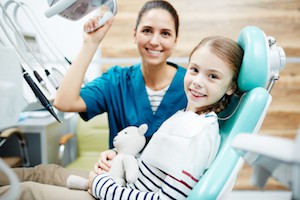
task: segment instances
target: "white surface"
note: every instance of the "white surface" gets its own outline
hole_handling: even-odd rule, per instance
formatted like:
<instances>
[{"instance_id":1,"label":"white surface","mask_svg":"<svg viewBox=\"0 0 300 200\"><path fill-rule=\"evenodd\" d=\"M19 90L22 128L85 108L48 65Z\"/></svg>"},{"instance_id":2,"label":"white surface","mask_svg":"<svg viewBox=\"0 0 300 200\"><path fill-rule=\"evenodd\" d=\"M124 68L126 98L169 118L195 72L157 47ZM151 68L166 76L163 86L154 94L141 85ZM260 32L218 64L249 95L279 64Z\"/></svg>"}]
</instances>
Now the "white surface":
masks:
<instances>
[{"instance_id":1,"label":"white surface","mask_svg":"<svg viewBox=\"0 0 300 200\"><path fill-rule=\"evenodd\" d=\"M292 196L290 191L234 191L228 196L230 197L226 200L291 200L291 198Z\"/></svg>"},{"instance_id":2,"label":"white surface","mask_svg":"<svg viewBox=\"0 0 300 200\"><path fill-rule=\"evenodd\" d=\"M23 108L22 99L22 93L23 93L21 85L22 85L22 77L21 70L19 67L20 63L14 50L0 47L0 58L1 62L0 69L0 91L1 95L0 102L0 129L3 129L12 126L16 125L18 118L19 114Z\"/></svg>"},{"instance_id":3,"label":"white surface","mask_svg":"<svg viewBox=\"0 0 300 200\"><path fill-rule=\"evenodd\" d=\"M295 162L297 158L296 154L294 153L295 151L296 146L294 141L289 139L278 137L269 136L263 135L254 135L244 134L241 134L237 135L232 144L233 147L240 150L247 151L272 158L280 160L286 162Z\"/></svg>"}]
</instances>

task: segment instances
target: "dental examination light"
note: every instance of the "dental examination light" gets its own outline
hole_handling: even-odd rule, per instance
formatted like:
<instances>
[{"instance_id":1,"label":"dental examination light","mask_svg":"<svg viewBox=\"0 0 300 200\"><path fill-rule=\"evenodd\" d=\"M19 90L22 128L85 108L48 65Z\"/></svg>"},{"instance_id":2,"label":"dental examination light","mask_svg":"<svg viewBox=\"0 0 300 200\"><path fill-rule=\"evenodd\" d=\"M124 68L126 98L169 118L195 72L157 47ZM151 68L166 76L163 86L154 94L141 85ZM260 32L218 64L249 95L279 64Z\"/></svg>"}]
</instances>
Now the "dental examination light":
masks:
<instances>
[{"instance_id":1,"label":"dental examination light","mask_svg":"<svg viewBox=\"0 0 300 200\"><path fill-rule=\"evenodd\" d=\"M117 13L117 5L116 0L48 0L48 3L50 7L45 13L46 17L51 17L58 14L59 15L65 18L72 20L77 20L83 17L92 11L99 7L106 6L108 9L101 19L99 19L98 24L98 28L102 26Z\"/></svg>"},{"instance_id":2,"label":"dental examination light","mask_svg":"<svg viewBox=\"0 0 300 200\"><path fill-rule=\"evenodd\" d=\"M35 95L39 101L50 114L59 122L61 122L56 114L53 109L52 106L48 100L44 95L43 93L34 82L31 78L29 74L23 69L23 73L24 79L25 79ZM22 53L17 46L11 37L1 20L0 21L0 25L7 38L16 51L21 60L23 60L24 64L26 64L29 68L30 64L27 60L27 59ZM9 18L4 8L0 2L0 6L4 14ZM36 74L38 73L34 73L34 74L39 82L43 81L42 80L41 78L39 81L39 75ZM11 21L12 26L17 30L14 26L14 25ZM23 67L21 63L22 69Z\"/></svg>"}]
</instances>

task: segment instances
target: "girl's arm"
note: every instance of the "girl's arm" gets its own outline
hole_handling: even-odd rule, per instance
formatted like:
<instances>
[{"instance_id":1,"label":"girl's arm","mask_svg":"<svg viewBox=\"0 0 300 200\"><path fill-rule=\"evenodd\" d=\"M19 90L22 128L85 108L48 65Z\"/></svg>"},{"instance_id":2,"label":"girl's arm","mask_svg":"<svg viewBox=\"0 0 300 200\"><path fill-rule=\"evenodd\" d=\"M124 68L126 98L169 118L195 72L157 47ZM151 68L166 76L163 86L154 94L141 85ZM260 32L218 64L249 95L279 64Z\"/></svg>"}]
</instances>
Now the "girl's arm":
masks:
<instances>
[{"instance_id":1,"label":"girl's arm","mask_svg":"<svg viewBox=\"0 0 300 200\"><path fill-rule=\"evenodd\" d=\"M119 185L114 181L112 177L107 174L104 173L99 175L94 178L92 186L91 193L95 198L104 199L111 200L109 199L120 200L139 200L137 199L149 200L153 199L154 200L158 200L159 198L158 193L150 192L143 192L136 189L127 188L123 186Z\"/></svg>"},{"instance_id":2,"label":"girl's arm","mask_svg":"<svg viewBox=\"0 0 300 200\"><path fill-rule=\"evenodd\" d=\"M117 184L110 175L105 173L98 175L90 176L90 187L89 192L96 198L111 200L136 200L140 199L143 200L170 199L174 199L178 200L187 198L187 194L190 193L193 187L198 181L192 177L188 175L182 180L178 180L171 176L167 176L161 180L160 186L157 185L158 189L157 191L151 191L148 189L143 188L144 191L139 190L139 185L144 185L146 187L152 184L156 184L158 183L156 179L158 178L153 170L151 173L145 173L144 177L139 177L139 179L136 183L131 185L132 188L125 187ZM156 176L155 178L152 176Z\"/></svg>"}]
</instances>

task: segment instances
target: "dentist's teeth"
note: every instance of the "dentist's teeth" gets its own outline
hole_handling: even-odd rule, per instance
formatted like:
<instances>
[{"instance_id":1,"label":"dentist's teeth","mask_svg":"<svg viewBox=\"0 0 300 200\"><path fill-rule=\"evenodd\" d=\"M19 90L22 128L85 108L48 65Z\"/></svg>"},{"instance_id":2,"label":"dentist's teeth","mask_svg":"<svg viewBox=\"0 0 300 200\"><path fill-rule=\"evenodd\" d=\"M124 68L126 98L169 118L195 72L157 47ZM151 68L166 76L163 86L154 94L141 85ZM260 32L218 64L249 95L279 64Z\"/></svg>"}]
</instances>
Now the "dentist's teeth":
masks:
<instances>
[{"instance_id":1,"label":"dentist's teeth","mask_svg":"<svg viewBox=\"0 0 300 200\"><path fill-rule=\"evenodd\" d=\"M148 51L152 54L158 54L162 51L149 50Z\"/></svg>"}]
</instances>

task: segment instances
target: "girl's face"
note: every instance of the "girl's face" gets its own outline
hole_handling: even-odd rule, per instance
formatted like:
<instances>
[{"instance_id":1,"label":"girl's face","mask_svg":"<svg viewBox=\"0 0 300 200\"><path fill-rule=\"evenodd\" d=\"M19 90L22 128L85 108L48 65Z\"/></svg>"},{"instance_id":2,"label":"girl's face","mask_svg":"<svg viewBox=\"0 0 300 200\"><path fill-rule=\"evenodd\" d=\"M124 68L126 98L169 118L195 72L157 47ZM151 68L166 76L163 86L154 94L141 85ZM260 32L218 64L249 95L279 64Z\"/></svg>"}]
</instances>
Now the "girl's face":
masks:
<instances>
[{"instance_id":1,"label":"girl's face","mask_svg":"<svg viewBox=\"0 0 300 200\"><path fill-rule=\"evenodd\" d=\"M184 80L184 85L186 94L188 101L187 110L195 111L202 111L205 107L213 104L219 101L225 94L229 95L233 94L234 90L232 80L234 73L230 66L226 63L220 58L213 53L206 47L201 47L195 51L191 57L190 61Z\"/></svg>"},{"instance_id":2,"label":"girl's face","mask_svg":"<svg viewBox=\"0 0 300 200\"><path fill-rule=\"evenodd\" d=\"M168 11L161 9L152 9L143 14L137 29L134 33L134 40L137 45L140 54L142 58L143 64L150 65L158 65L166 62L167 58L170 56L176 44L176 36L174 20Z\"/></svg>"}]
</instances>

